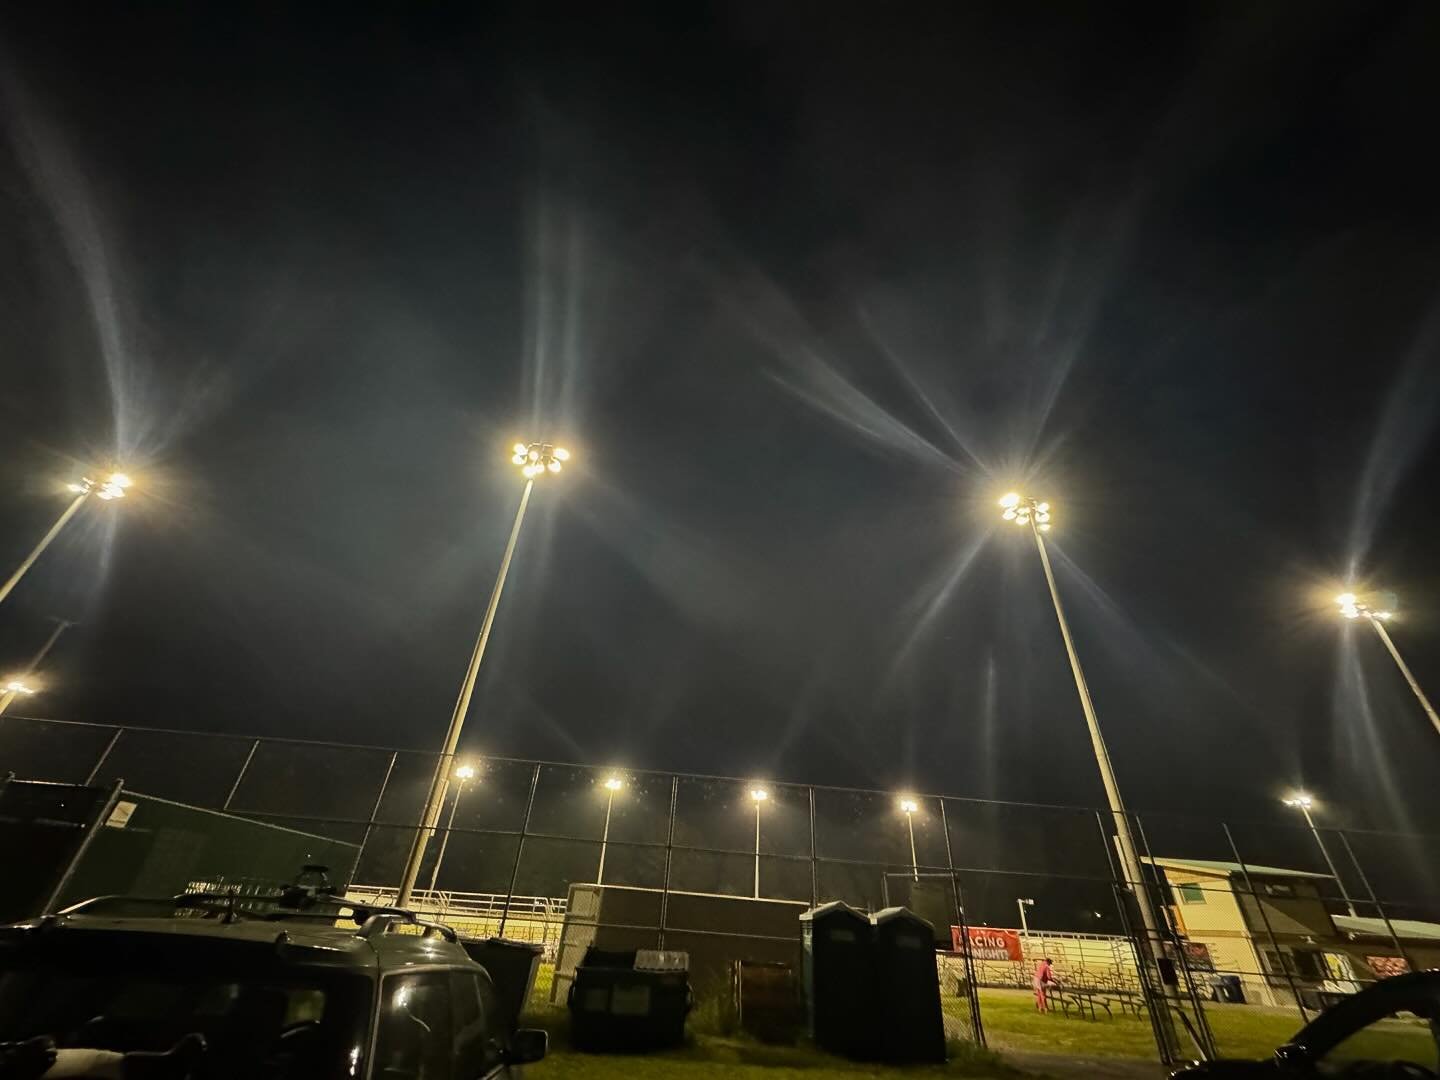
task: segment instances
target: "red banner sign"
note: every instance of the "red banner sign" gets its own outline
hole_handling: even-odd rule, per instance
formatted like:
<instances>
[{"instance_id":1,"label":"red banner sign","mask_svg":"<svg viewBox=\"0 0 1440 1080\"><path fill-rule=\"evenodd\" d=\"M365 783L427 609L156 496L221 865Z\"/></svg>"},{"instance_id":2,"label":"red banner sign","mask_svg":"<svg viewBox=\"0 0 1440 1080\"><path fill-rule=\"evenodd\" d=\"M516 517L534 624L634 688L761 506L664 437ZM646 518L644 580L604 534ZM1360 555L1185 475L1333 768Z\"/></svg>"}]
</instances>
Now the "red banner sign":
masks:
<instances>
[{"instance_id":1,"label":"red banner sign","mask_svg":"<svg viewBox=\"0 0 1440 1080\"><path fill-rule=\"evenodd\" d=\"M974 960L1023 961L1020 936L1018 931L971 926L964 929L968 937L968 950ZM962 927L951 926L952 946L955 951L962 951Z\"/></svg>"}]
</instances>

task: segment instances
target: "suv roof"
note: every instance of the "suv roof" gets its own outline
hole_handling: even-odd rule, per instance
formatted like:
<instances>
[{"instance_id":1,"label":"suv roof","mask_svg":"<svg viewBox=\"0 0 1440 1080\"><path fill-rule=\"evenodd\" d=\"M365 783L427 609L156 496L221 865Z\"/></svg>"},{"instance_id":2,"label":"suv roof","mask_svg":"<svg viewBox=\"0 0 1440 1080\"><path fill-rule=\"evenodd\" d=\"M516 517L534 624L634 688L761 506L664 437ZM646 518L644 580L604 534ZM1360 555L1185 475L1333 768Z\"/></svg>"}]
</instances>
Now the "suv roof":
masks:
<instances>
[{"instance_id":1,"label":"suv roof","mask_svg":"<svg viewBox=\"0 0 1440 1080\"><path fill-rule=\"evenodd\" d=\"M426 921L403 909L366 907L337 899L315 900L299 909L273 907L255 910L253 898L214 894L168 898L99 897L54 914L0 928L0 942L7 937L52 934L154 935L155 944L197 938L242 948L247 945L277 950L286 961L298 964L378 970L440 964L479 967L460 944L453 928ZM358 925L351 927L338 925L347 918Z\"/></svg>"}]
</instances>

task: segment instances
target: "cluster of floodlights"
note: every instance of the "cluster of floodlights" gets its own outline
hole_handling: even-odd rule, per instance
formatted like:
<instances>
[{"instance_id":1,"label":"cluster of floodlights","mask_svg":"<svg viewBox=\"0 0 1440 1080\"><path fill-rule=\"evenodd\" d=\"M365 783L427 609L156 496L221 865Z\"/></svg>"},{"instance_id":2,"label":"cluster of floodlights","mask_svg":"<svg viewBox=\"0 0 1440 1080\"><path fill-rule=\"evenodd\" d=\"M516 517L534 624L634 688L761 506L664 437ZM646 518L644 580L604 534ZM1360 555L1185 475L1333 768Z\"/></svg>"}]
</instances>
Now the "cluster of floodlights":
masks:
<instances>
[{"instance_id":1,"label":"cluster of floodlights","mask_svg":"<svg viewBox=\"0 0 1440 1080\"><path fill-rule=\"evenodd\" d=\"M84 477L78 482L66 485L69 491L79 494L95 494L102 500L111 500L125 497L126 490L133 485L133 481L126 473L113 472L100 482L90 477Z\"/></svg>"},{"instance_id":2,"label":"cluster of floodlights","mask_svg":"<svg viewBox=\"0 0 1440 1080\"><path fill-rule=\"evenodd\" d=\"M1022 496L1017 493L1012 492L1006 494L999 499L999 504L1003 509L1002 518L1021 526L1029 525L1032 521L1040 531L1050 531L1051 508L1049 503Z\"/></svg>"},{"instance_id":3,"label":"cluster of floodlights","mask_svg":"<svg viewBox=\"0 0 1440 1080\"><path fill-rule=\"evenodd\" d=\"M1393 613L1387 610L1375 610L1365 603L1359 600L1355 594L1347 592L1336 597L1335 601L1339 605L1341 614L1348 619L1355 619L1363 616L1384 621L1392 618Z\"/></svg>"},{"instance_id":4,"label":"cluster of floodlights","mask_svg":"<svg viewBox=\"0 0 1440 1080\"><path fill-rule=\"evenodd\" d=\"M521 466L522 474L530 480L547 472L558 473L562 470L563 463L569 460L571 454L565 448L539 442L528 444L516 443L513 448L512 463Z\"/></svg>"}]
</instances>

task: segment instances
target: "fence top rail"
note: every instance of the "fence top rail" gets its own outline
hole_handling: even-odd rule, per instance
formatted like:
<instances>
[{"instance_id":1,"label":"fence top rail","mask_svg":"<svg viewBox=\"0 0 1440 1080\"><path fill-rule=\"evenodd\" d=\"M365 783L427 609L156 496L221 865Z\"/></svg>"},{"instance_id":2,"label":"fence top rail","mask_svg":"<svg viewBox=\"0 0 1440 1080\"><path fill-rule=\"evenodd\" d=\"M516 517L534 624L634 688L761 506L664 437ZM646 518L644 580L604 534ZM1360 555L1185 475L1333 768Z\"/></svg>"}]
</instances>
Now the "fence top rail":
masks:
<instances>
[{"instance_id":1,"label":"fence top rail","mask_svg":"<svg viewBox=\"0 0 1440 1080\"><path fill-rule=\"evenodd\" d=\"M43 725L65 726L101 730L255 743L266 743L439 758L439 751L393 746L243 733L202 731L15 715L7 715L4 719ZM565 761L512 757L500 754L485 753L476 755L484 761L528 766L600 771L622 771L628 774L743 785L752 785L763 779L768 786L891 797L893 791L769 778L703 774L667 769L611 766ZM912 798L947 803L1085 814L1098 817L1102 821L1113 812L1100 807L1018 800L1002 800L950 794L916 792ZM1440 840L1440 833L1416 833L1364 828L1331 829L1321 826L1320 831L1365 836ZM1157 809L1133 810L1127 811L1132 817L1206 822L1212 819ZM1299 831L1303 828L1287 822L1234 819L1228 824Z\"/></svg>"}]
</instances>

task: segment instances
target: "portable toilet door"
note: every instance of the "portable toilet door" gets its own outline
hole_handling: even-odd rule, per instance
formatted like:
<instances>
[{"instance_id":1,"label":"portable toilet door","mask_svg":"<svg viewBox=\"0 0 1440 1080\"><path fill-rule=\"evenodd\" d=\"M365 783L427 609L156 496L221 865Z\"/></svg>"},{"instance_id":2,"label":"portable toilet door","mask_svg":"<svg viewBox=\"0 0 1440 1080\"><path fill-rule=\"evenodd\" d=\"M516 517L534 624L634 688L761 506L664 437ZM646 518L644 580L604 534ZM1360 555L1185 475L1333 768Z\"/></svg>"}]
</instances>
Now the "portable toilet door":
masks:
<instances>
[{"instance_id":1,"label":"portable toilet door","mask_svg":"<svg viewBox=\"0 0 1440 1080\"><path fill-rule=\"evenodd\" d=\"M906 908L888 908L873 915L875 981L881 1037L878 1055L881 1060L898 1063L945 1062L945 1039L933 926Z\"/></svg>"},{"instance_id":2,"label":"portable toilet door","mask_svg":"<svg viewBox=\"0 0 1440 1080\"><path fill-rule=\"evenodd\" d=\"M819 1048L848 1057L863 1060L873 1057L876 1044L876 1026L879 1022L872 990L873 977L872 940L874 931L867 916L841 901L833 901L801 914L805 996L807 1021L810 1036Z\"/></svg>"}]
</instances>

